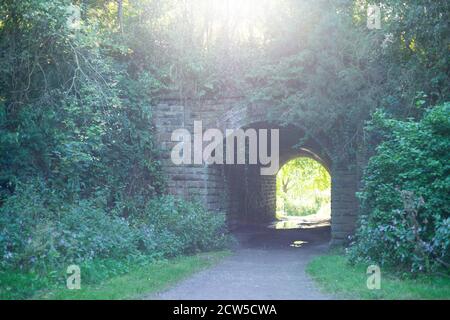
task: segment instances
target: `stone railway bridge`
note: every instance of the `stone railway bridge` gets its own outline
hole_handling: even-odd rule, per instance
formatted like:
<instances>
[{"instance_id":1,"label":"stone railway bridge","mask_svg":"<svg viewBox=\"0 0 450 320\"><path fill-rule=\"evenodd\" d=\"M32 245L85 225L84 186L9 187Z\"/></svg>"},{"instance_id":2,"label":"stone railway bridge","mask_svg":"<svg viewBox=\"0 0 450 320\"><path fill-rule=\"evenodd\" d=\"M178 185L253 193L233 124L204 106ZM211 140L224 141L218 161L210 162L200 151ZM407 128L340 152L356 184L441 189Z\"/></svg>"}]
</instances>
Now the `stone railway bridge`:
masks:
<instances>
[{"instance_id":1,"label":"stone railway bridge","mask_svg":"<svg viewBox=\"0 0 450 320\"><path fill-rule=\"evenodd\" d=\"M194 121L202 121L203 131L212 128L220 129L224 134L226 129L267 128L278 128L280 136L280 168L289 160L302 156L310 157L320 162L330 173L332 181L331 192L331 229L332 245L345 243L354 230L358 213L358 208L355 194L358 186L357 159L333 160L343 158L326 152L330 143L330 136L318 137L307 140L302 144L302 148L294 147L305 135L305 126L277 126L273 121L269 121L268 108L264 106L250 105L240 98L226 98L218 100L164 99L153 109L157 143L163 148L161 158L163 169L168 178L168 192L187 199L195 199L201 201L210 211L222 211L227 213L227 221L232 229L239 224L259 223L274 220L276 208L276 176L261 176L259 165L217 165L176 165L172 163L170 156L172 148L177 142L171 142L171 135L174 130L184 128L193 133Z\"/></svg>"}]
</instances>

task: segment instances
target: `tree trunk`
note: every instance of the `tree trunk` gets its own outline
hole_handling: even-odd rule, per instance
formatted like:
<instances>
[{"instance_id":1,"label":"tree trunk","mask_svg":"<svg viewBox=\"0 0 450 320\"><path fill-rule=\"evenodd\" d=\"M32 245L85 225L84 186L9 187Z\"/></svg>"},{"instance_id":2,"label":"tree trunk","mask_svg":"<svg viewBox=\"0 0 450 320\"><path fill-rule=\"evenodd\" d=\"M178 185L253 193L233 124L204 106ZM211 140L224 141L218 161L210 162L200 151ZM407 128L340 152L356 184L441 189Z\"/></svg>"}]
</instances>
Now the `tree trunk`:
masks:
<instances>
[{"instance_id":1,"label":"tree trunk","mask_svg":"<svg viewBox=\"0 0 450 320\"><path fill-rule=\"evenodd\" d=\"M118 22L121 34L123 34L123 1L121 0L117 0L118 6L118 14L117 19L118 17Z\"/></svg>"}]
</instances>

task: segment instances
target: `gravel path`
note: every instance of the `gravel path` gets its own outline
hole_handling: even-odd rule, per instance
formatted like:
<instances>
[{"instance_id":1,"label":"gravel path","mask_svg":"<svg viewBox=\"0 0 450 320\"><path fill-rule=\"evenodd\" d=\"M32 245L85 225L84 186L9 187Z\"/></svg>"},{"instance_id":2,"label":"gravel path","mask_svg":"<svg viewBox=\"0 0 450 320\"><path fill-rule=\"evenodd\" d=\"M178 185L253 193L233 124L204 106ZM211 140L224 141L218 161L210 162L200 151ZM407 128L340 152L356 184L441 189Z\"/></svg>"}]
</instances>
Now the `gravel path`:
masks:
<instances>
[{"instance_id":1,"label":"gravel path","mask_svg":"<svg viewBox=\"0 0 450 320\"><path fill-rule=\"evenodd\" d=\"M236 234L239 242L232 255L213 267L196 274L165 291L149 297L147 299L190 300L204 299L215 300L234 300L291 299L295 300L314 299L333 299L333 297L321 292L306 273L305 268L311 258L327 250L329 239L329 226L315 228L285 230L265 229L247 229Z\"/></svg>"}]
</instances>

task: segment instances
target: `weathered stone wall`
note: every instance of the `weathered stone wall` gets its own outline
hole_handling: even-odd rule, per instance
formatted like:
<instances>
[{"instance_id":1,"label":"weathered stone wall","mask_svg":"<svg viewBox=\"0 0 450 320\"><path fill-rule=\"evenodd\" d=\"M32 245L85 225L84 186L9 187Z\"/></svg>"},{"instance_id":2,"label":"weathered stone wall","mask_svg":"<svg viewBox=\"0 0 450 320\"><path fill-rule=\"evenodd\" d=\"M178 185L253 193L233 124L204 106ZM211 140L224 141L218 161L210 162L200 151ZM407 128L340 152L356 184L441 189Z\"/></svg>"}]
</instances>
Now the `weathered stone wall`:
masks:
<instances>
[{"instance_id":1,"label":"weathered stone wall","mask_svg":"<svg viewBox=\"0 0 450 320\"><path fill-rule=\"evenodd\" d=\"M349 235L353 234L358 216L358 203L355 194L357 190L357 185L356 172L354 167L349 168L346 164L342 164L333 165L331 175L332 182L331 195L331 228L333 244L339 245L348 241Z\"/></svg>"},{"instance_id":2,"label":"weathered stone wall","mask_svg":"<svg viewBox=\"0 0 450 320\"><path fill-rule=\"evenodd\" d=\"M161 160L168 179L168 192L189 199L196 199L204 203L206 207L212 211L226 211L231 228L239 223L255 223L270 220L274 218L276 206L276 176L261 176L258 165L174 165L170 159L170 151L176 143L171 141L171 133L176 129L185 128L192 132L194 121L200 119L203 123L203 132L209 128L217 128L221 130L245 128L262 121L267 121L266 108L252 106L247 108L239 99L226 99L219 101L182 101L174 99L165 101L154 108L154 119L157 135L157 141L162 148ZM355 196L358 181L354 164L348 160L333 164L329 158L323 157L319 159L329 169L332 177L331 203L332 215L332 243L337 244L345 242L350 234L354 231L357 215L357 202ZM295 156L306 155L317 159L319 156L309 151L293 151L289 144L280 150L280 158L287 160ZM290 133L284 137L280 135L280 140L289 140L298 141L300 133ZM311 142L310 148L320 155L319 144Z\"/></svg>"}]
</instances>

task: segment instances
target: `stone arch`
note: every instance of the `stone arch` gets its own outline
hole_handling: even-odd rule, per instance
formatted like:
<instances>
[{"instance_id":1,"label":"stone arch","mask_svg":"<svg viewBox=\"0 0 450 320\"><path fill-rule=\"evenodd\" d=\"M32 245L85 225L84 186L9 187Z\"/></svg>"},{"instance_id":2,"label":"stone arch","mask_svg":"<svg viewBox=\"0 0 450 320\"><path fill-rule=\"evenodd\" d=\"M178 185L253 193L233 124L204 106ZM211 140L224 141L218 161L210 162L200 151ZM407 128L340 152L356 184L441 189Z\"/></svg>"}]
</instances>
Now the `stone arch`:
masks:
<instances>
[{"instance_id":1,"label":"stone arch","mask_svg":"<svg viewBox=\"0 0 450 320\"><path fill-rule=\"evenodd\" d=\"M331 204L331 235L333 244L339 244L347 241L349 235L353 233L357 217L357 203L355 195L357 185L356 166L350 161L339 161L340 156L329 153L331 140L327 135L312 137L308 136L306 127L302 124L292 125L283 127L270 120L268 106L247 105L239 98L209 101L193 101L167 100L155 107L154 116L158 142L164 148L161 156L164 170L168 177L168 191L182 197L202 201L210 211L226 211L229 223L232 228L240 221L268 221L274 217L276 208L275 187L275 176L259 176L259 167L250 165L191 165L175 166L170 160L170 149L175 143L171 141L171 132L181 127L193 132L193 121L202 120L203 129L216 128L223 132L227 129L243 129L251 127L280 128L280 165L292 158L306 155L318 161L326 167L332 177ZM307 137L300 148L292 148L302 137ZM258 205L252 208L252 202Z\"/></svg>"}]
</instances>

